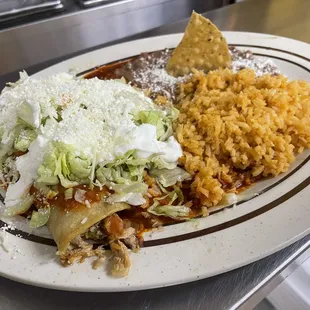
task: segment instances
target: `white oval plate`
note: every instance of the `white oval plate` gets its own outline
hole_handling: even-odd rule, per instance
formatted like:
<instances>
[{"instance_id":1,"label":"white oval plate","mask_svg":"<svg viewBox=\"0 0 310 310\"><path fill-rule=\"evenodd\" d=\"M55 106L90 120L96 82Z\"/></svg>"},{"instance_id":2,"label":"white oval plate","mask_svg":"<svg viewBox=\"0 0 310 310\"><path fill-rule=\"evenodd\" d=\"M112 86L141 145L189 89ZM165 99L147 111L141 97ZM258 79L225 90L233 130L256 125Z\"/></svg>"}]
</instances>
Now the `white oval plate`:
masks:
<instances>
[{"instance_id":1,"label":"white oval plate","mask_svg":"<svg viewBox=\"0 0 310 310\"><path fill-rule=\"evenodd\" d=\"M232 208L228 208L209 217L166 227L162 230L145 235L145 247L137 254L131 254L132 267L129 276L125 278L113 278L108 275L108 266L103 270L92 270L90 261L65 268L60 265L55 257L55 248L48 232L44 229L30 233L22 220L15 224L19 229L6 233L10 249L7 253L0 246L0 275L18 281L48 288L78 291L119 291L138 290L171 285L187 282L216 275L247 264L271 254L298 240L310 232L310 201L308 193L310 181L310 151L306 151L298 157L286 174L258 183L245 193L240 204ZM310 48L308 44L286 38L254 33L223 32L229 44L245 49L249 49L258 55L272 58L282 72L291 79L302 79L310 81L310 61L307 57L310 53ZM103 64L145 52L175 47L181 39L182 33L144 39L97 50L60 63L35 74L36 78L60 72L72 70L82 72Z\"/></svg>"}]
</instances>

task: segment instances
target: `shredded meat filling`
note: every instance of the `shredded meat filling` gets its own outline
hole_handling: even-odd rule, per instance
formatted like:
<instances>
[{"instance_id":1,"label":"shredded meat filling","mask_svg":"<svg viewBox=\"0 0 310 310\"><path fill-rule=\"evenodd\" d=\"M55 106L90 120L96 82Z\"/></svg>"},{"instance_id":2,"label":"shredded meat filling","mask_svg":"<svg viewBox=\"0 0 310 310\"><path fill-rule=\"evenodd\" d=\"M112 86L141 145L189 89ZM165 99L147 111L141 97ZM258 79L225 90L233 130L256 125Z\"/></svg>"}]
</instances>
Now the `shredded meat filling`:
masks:
<instances>
[{"instance_id":1,"label":"shredded meat filling","mask_svg":"<svg viewBox=\"0 0 310 310\"><path fill-rule=\"evenodd\" d=\"M105 251L101 246L97 247L99 248L93 249L93 245L85 241L79 236L74 239L71 243L73 249L68 249L65 254L60 254L60 259L61 263L65 266L68 266L73 264L76 262L82 263L87 257L97 256L99 258L103 257Z\"/></svg>"},{"instance_id":2,"label":"shredded meat filling","mask_svg":"<svg viewBox=\"0 0 310 310\"><path fill-rule=\"evenodd\" d=\"M113 241L110 245L112 252L114 255L113 260L112 275L120 277L127 276L131 265L129 256L128 251L124 243L119 240L115 241Z\"/></svg>"}]
</instances>

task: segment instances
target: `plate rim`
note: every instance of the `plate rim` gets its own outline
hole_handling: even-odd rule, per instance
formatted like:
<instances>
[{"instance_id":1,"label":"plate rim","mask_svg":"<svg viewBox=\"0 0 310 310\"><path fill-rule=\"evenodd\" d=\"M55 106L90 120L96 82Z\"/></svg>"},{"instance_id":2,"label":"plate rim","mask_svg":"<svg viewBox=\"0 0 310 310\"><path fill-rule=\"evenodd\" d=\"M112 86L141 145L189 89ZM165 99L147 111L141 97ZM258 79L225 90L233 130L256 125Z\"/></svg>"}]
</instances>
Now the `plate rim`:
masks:
<instances>
[{"instance_id":1,"label":"plate rim","mask_svg":"<svg viewBox=\"0 0 310 310\"><path fill-rule=\"evenodd\" d=\"M62 286L58 284L53 285L49 284L44 284L44 282L36 281L30 279L26 280L22 278L18 277L11 276L7 274L4 275L0 269L0 275L13 280L24 283L36 286L50 288L60 290L76 291L103 292L128 291L149 289L153 288L173 285L190 282L196 280L194 279L188 280L188 277L182 281L171 282L167 284L163 284L155 286L149 285L151 286L135 287L136 286L120 288L116 290L102 287L93 288L83 287L65 286L67 285ZM63 61L35 73L32 76L40 75L40 73L53 69L61 64L65 64L71 61L81 59L79 58L84 57L87 55L102 51L103 50L108 50L112 48L119 48L120 46L136 44L138 42L144 42L148 41L157 40L164 37L181 37L184 33L178 33L176 34L170 34L151 37L135 40L130 41L113 45L106 47L97 49L93 51L85 53ZM268 251L266 251L264 255L254 259L250 260L246 263L235 264L233 267L223 271L224 272L235 269L242 266L249 264L257 260L276 252L300 239L309 233L310 227L308 229L292 238ZM224 36L228 36L236 34L257 35L261 38L258 39L270 38L283 39L293 41L299 44L301 43L307 45L309 50L309 46L307 43L293 39L277 36L259 33L236 31L229 31L227 32L223 31ZM232 45L235 44L228 42ZM134 255L132 259L135 259ZM215 273L214 275L221 273ZM206 276L209 277L213 275L211 275Z\"/></svg>"}]
</instances>

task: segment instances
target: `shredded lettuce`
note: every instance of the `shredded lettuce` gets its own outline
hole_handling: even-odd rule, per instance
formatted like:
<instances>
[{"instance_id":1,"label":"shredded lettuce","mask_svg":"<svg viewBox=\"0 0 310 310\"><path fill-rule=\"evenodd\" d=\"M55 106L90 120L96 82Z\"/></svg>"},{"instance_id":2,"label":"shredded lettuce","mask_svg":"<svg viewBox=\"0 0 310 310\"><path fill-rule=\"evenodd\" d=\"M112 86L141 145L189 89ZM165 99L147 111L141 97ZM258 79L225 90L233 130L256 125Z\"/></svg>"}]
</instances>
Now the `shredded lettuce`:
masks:
<instances>
[{"instance_id":1,"label":"shredded lettuce","mask_svg":"<svg viewBox=\"0 0 310 310\"><path fill-rule=\"evenodd\" d=\"M96 179L103 185L105 185L112 182L116 184L124 184L128 185L137 182L143 182L143 174L145 169L174 169L177 165L176 161L170 162L160 154L152 155L152 153L144 152L137 150L128 150L125 154L115 159L113 163L101 164L96 171ZM171 147L171 142L168 138L172 135L172 123L178 116L178 111L173 108L167 110L145 111L139 111L132 117L140 129L145 123L156 127L156 133L154 133L161 144L166 140L170 143L167 148ZM177 180L185 178L185 173L180 176L174 176Z\"/></svg>"},{"instance_id":2,"label":"shredded lettuce","mask_svg":"<svg viewBox=\"0 0 310 310\"><path fill-rule=\"evenodd\" d=\"M134 150L126 152L123 156L117 157L114 163L110 163L99 167L96 171L96 177L100 183L104 185L111 182L118 184L129 184L137 182L141 182L143 179L143 173L147 163L148 159L137 158Z\"/></svg>"},{"instance_id":3,"label":"shredded lettuce","mask_svg":"<svg viewBox=\"0 0 310 310\"><path fill-rule=\"evenodd\" d=\"M141 124L145 123L150 124L155 126L159 123L157 122L161 122L161 117L162 119L163 115L160 111L140 111L137 116L137 120L141 122Z\"/></svg>"},{"instance_id":4,"label":"shredded lettuce","mask_svg":"<svg viewBox=\"0 0 310 310\"><path fill-rule=\"evenodd\" d=\"M73 188L69 188L65 190L64 193L65 200L69 200L73 198Z\"/></svg>"},{"instance_id":5,"label":"shredded lettuce","mask_svg":"<svg viewBox=\"0 0 310 310\"><path fill-rule=\"evenodd\" d=\"M140 182L135 182L128 185L124 184L117 184L111 183L107 184L111 190L115 191L115 193L108 197L107 202L111 203L120 202L127 202L132 205L142 205L145 201L146 200L142 197L146 194L148 187L148 185L144 183Z\"/></svg>"},{"instance_id":6,"label":"shredded lettuce","mask_svg":"<svg viewBox=\"0 0 310 310\"><path fill-rule=\"evenodd\" d=\"M175 219L185 219L189 216L190 210L188 207L180 205L175 206L173 205L162 205L157 201L155 201L153 205L149 207L147 211L155 215L160 216L166 216Z\"/></svg>"},{"instance_id":7,"label":"shredded lettuce","mask_svg":"<svg viewBox=\"0 0 310 310\"><path fill-rule=\"evenodd\" d=\"M77 181L71 181L65 178L61 175L59 175L60 182L63 187L68 188L72 188L79 185L79 184L83 184L84 183L80 183Z\"/></svg>"},{"instance_id":8,"label":"shredded lettuce","mask_svg":"<svg viewBox=\"0 0 310 310\"><path fill-rule=\"evenodd\" d=\"M31 229L32 228L37 228L43 226L47 223L50 216L50 208L48 207L44 208L41 208L37 211L33 211L32 214L29 225Z\"/></svg>"},{"instance_id":9,"label":"shredded lettuce","mask_svg":"<svg viewBox=\"0 0 310 310\"><path fill-rule=\"evenodd\" d=\"M158 156L155 156L151 161L149 167L150 171L152 168L163 169L173 169L178 166L176 162L166 162L162 157Z\"/></svg>"},{"instance_id":10,"label":"shredded lettuce","mask_svg":"<svg viewBox=\"0 0 310 310\"><path fill-rule=\"evenodd\" d=\"M73 156L75 155L69 153L68 156L68 165L70 166L70 170L69 173L71 173L80 179L87 179L91 172L91 167L92 163L91 159L89 159L85 157L81 157Z\"/></svg>"},{"instance_id":11,"label":"shredded lettuce","mask_svg":"<svg viewBox=\"0 0 310 310\"><path fill-rule=\"evenodd\" d=\"M47 154L44 158L42 165L38 168L38 182L44 183L48 185L54 185L59 183L66 188L70 188L76 186L80 184L86 184L90 182L90 177L92 169L92 159L89 159L85 156L79 154L79 156L75 155L77 153L75 149L71 146L60 143L53 143L52 149Z\"/></svg>"},{"instance_id":12,"label":"shredded lettuce","mask_svg":"<svg viewBox=\"0 0 310 310\"><path fill-rule=\"evenodd\" d=\"M14 144L14 148L18 150L23 152L27 151L32 141L36 139L37 135L35 131L33 129L27 128L26 129L22 129L19 133L19 134L15 140Z\"/></svg>"},{"instance_id":13,"label":"shredded lettuce","mask_svg":"<svg viewBox=\"0 0 310 310\"><path fill-rule=\"evenodd\" d=\"M161 137L160 138L161 141L166 141L169 137L173 135L173 130L172 126L174 121L177 120L177 119L179 115L179 110L178 110L172 106L171 107L170 109L169 109L167 114L164 119L164 123L165 131Z\"/></svg>"},{"instance_id":14,"label":"shredded lettuce","mask_svg":"<svg viewBox=\"0 0 310 310\"><path fill-rule=\"evenodd\" d=\"M59 179L58 179L57 175L54 174L56 167L57 156L55 151L50 151L52 152L47 152L47 153L44 158L42 165L39 166L38 171L38 177L37 182L41 183L45 183L47 185L55 185L59 183Z\"/></svg>"},{"instance_id":15,"label":"shredded lettuce","mask_svg":"<svg viewBox=\"0 0 310 310\"><path fill-rule=\"evenodd\" d=\"M126 202L130 204L131 205L138 206L143 204L144 202L145 204L145 200L141 194L137 193L125 193L121 194L114 194L108 197L106 201L109 203L124 202Z\"/></svg>"},{"instance_id":16,"label":"shredded lettuce","mask_svg":"<svg viewBox=\"0 0 310 310\"><path fill-rule=\"evenodd\" d=\"M105 184L109 182L114 182L120 184L124 184L130 181L130 180L125 177L128 177L128 173L124 172L121 166L117 167L114 167L112 168L102 167L97 169L96 175L98 180L103 184Z\"/></svg>"},{"instance_id":17,"label":"shredded lettuce","mask_svg":"<svg viewBox=\"0 0 310 310\"><path fill-rule=\"evenodd\" d=\"M174 121L178 118L179 112L177 109L171 106L169 109L162 111L161 110L155 111L140 111L134 116L134 120L135 120L137 124L149 124L155 126L156 128L157 139L160 141L166 141L173 133L172 125Z\"/></svg>"},{"instance_id":18,"label":"shredded lettuce","mask_svg":"<svg viewBox=\"0 0 310 310\"><path fill-rule=\"evenodd\" d=\"M135 182L128 185L124 184L110 184L110 188L116 192L117 193L137 193L144 194L147 192L148 186L147 184L138 182Z\"/></svg>"},{"instance_id":19,"label":"shredded lettuce","mask_svg":"<svg viewBox=\"0 0 310 310\"><path fill-rule=\"evenodd\" d=\"M150 170L150 172L151 176L156 177L156 178L160 184L164 187L168 187L174 185L178 182L191 179L191 177L189 173L188 173L183 169L179 167L176 167L172 169L154 169Z\"/></svg>"},{"instance_id":20,"label":"shredded lettuce","mask_svg":"<svg viewBox=\"0 0 310 310\"><path fill-rule=\"evenodd\" d=\"M139 124L148 124L153 125L157 128L156 129L157 138L160 139L160 137L164 135L165 131L165 128L163 120L163 113L159 111L140 111L137 116L138 125Z\"/></svg>"},{"instance_id":21,"label":"shredded lettuce","mask_svg":"<svg viewBox=\"0 0 310 310\"><path fill-rule=\"evenodd\" d=\"M92 190L95 184L94 181L96 168L97 162L97 155L96 153L93 157L92 161L90 174L89 177L90 183L90 187Z\"/></svg>"},{"instance_id":22,"label":"shredded lettuce","mask_svg":"<svg viewBox=\"0 0 310 310\"><path fill-rule=\"evenodd\" d=\"M19 134L22 129L27 127L27 125L23 122L21 123L19 122L18 121L16 125L13 129L9 130L4 130L4 128L1 129L1 135L0 154L0 159L3 160L3 159L6 155L10 155L13 153L14 145L15 140L18 138Z\"/></svg>"},{"instance_id":23,"label":"shredded lettuce","mask_svg":"<svg viewBox=\"0 0 310 310\"><path fill-rule=\"evenodd\" d=\"M155 198L153 204L146 210L155 215L161 216L165 216L170 217L176 219L181 218L186 220L191 209L183 205L184 201L184 196L182 191L180 188L176 187L173 191L169 192L157 181L160 188L166 195L159 198ZM162 201L165 200L166 202L168 198L168 203L163 205Z\"/></svg>"},{"instance_id":24,"label":"shredded lettuce","mask_svg":"<svg viewBox=\"0 0 310 310\"><path fill-rule=\"evenodd\" d=\"M38 177L37 181L40 183L43 183L47 185L55 185L59 183L57 176L55 176L53 170L49 168L51 167L41 165L38 169Z\"/></svg>"},{"instance_id":25,"label":"shredded lettuce","mask_svg":"<svg viewBox=\"0 0 310 310\"><path fill-rule=\"evenodd\" d=\"M172 191L170 192L166 190L158 183L159 186L164 193L166 193L166 195L162 197L158 198L155 198L155 201L158 201L169 198L169 202L166 204L171 205L176 201L178 205L182 205L184 201L184 197L183 193L181 189L177 187Z\"/></svg>"}]
</instances>

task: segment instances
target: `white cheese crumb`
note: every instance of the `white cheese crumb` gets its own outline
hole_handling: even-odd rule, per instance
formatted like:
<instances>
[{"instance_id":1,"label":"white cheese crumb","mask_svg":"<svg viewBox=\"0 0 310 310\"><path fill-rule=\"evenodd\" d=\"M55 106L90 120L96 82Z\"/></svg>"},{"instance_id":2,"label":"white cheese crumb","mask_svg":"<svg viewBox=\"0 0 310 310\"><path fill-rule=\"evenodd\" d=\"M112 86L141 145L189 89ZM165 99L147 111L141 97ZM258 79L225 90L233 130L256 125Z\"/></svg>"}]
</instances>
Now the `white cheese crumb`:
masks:
<instances>
[{"instance_id":1,"label":"white cheese crumb","mask_svg":"<svg viewBox=\"0 0 310 310\"><path fill-rule=\"evenodd\" d=\"M85 190L77 189L75 193L74 198L77 202L84 204L85 202L85 196L86 192Z\"/></svg>"},{"instance_id":2,"label":"white cheese crumb","mask_svg":"<svg viewBox=\"0 0 310 310\"><path fill-rule=\"evenodd\" d=\"M86 216L81 222L81 224L85 224L86 223L88 218Z\"/></svg>"},{"instance_id":3,"label":"white cheese crumb","mask_svg":"<svg viewBox=\"0 0 310 310\"><path fill-rule=\"evenodd\" d=\"M87 208L91 208L91 205L89 201L87 200L85 200L85 204Z\"/></svg>"}]
</instances>

